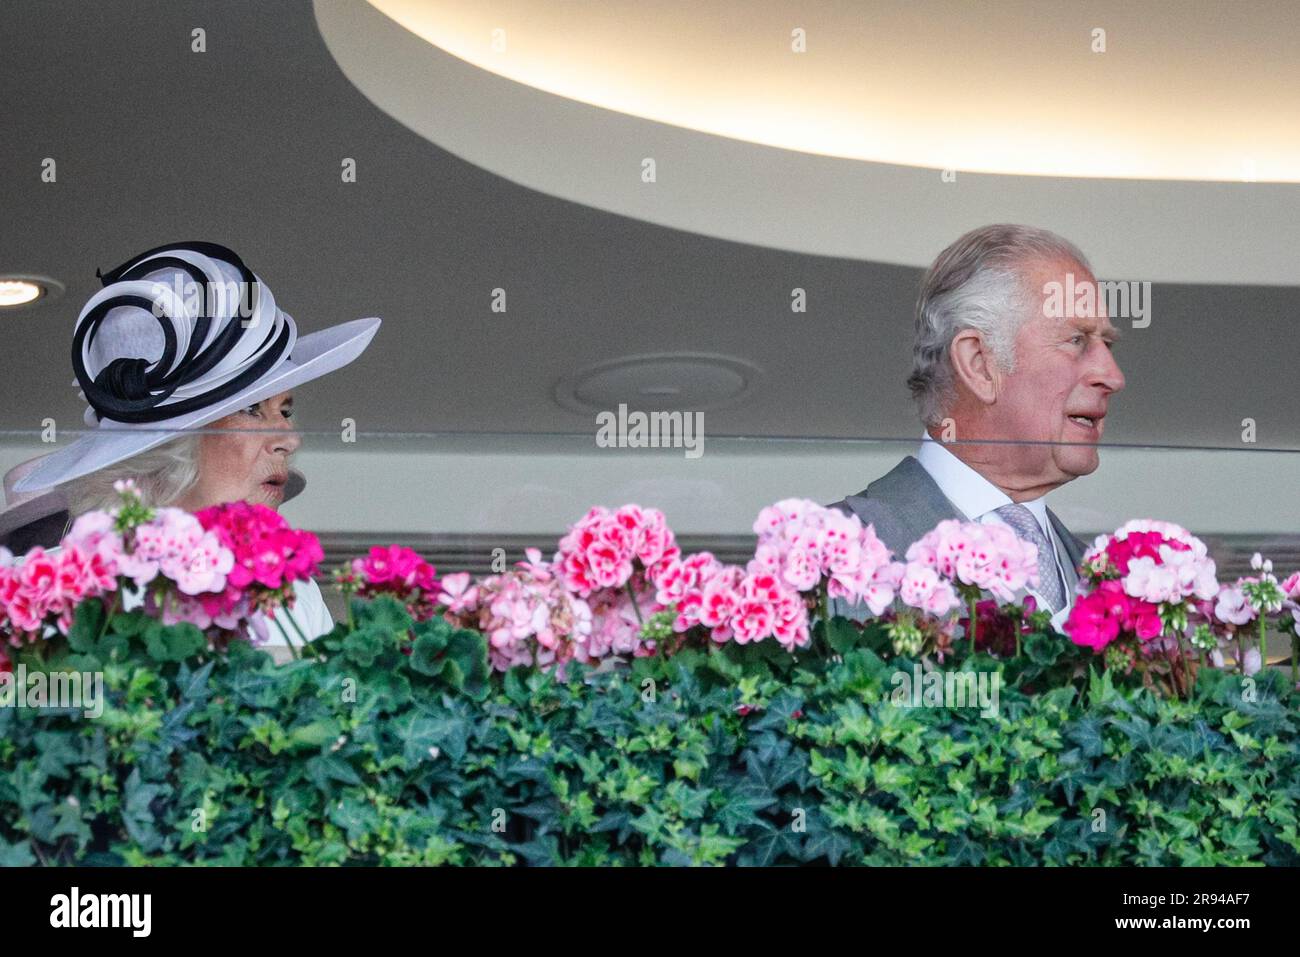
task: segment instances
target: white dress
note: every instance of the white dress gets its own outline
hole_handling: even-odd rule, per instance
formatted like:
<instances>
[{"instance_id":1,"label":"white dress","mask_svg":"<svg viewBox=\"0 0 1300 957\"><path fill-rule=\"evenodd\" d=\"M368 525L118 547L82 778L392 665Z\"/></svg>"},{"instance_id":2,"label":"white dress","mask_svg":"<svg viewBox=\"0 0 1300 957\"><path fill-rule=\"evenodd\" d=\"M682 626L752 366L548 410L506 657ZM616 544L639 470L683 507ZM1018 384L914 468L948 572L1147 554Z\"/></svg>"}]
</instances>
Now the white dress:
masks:
<instances>
[{"instance_id":1,"label":"white dress","mask_svg":"<svg viewBox=\"0 0 1300 957\"><path fill-rule=\"evenodd\" d=\"M267 624L267 641L260 647L273 648L285 648L284 633L288 635L295 647L300 647L302 643L299 632L294 630L291 620L296 623L303 636L310 640L331 632L335 624L329 612L318 584L313 580L294 583L295 600L292 610L281 607Z\"/></svg>"}]
</instances>

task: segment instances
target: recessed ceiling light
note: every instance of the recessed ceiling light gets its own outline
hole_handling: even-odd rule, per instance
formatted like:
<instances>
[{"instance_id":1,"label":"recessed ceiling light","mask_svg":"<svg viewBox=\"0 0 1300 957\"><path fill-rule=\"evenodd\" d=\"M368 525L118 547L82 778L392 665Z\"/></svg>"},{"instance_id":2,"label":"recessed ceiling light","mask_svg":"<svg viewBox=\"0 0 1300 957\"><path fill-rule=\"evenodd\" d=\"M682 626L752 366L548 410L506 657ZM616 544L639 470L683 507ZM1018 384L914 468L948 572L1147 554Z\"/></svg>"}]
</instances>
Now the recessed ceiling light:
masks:
<instances>
[{"instance_id":1,"label":"recessed ceiling light","mask_svg":"<svg viewBox=\"0 0 1300 957\"><path fill-rule=\"evenodd\" d=\"M63 285L48 277L33 275L10 275L0 275L0 309L17 309L58 297L63 291Z\"/></svg>"},{"instance_id":2,"label":"recessed ceiling light","mask_svg":"<svg viewBox=\"0 0 1300 957\"><path fill-rule=\"evenodd\" d=\"M553 394L560 405L573 411L584 412L616 409L620 403L641 411L714 409L736 402L749 394L763 373L751 363L732 356L690 353L664 353L622 357L580 370L557 383Z\"/></svg>"},{"instance_id":3,"label":"recessed ceiling light","mask_svg":"<svg viewBox=\"0 0 1300 957\"><path fill-rule=\"evenodd\" d=\"M26 280L0 280L0 307L23 305L32 302L41 297L44 293L43 287L37 283Z\"/></svg>"}]
</instances>

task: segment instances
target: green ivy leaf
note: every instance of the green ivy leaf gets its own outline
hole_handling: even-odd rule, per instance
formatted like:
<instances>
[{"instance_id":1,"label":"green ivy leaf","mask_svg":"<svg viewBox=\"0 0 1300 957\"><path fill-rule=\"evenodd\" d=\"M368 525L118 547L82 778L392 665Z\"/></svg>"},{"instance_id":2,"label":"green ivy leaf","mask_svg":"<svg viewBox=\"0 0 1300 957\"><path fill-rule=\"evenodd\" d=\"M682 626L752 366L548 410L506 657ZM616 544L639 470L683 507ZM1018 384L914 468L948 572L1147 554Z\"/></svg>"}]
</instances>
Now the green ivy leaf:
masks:
<instances>
[{"instance_id":1,"label":"green ivy leaf","mask_svg":"<svg viewBox=\"0 0 1300 957\"><path fill-rule=\"evenodd\" d=\"M194 655L206 647L206 641L201 631L193 624L186 622L169 626L158 622L151 622L144 632L144 637L147 654L154 660L164 662L178 662Z\"/></svg>"},{"instance_id":2,"label":"green ivy leaf","mask_svg":"<svg viewBox=\"0 0 1300 957\"><path fill-rule=\"evenodd\" d=\"M750 866L765 867L771 866L783 857L798 860L803 856L797 836L787 827L778 828L764 822L764 829L759 835L744 846L739 863Z\"/></svg>"},{"instance_id":3,"label":"green ivy leaf","mask_svg":"<svg viewBox=\"0 0 1300 957\"><path fill-rule=\"evenodd\" d=\"M327 743L332 743L340 736L341 726L335 719L314 721L304 725L300 725L289 729L288 741L291 748L318 748Z\"/></svg>"},{"instance_id":4,"label":"green ivy leaf","mask_svg":"<svg viewBox=\"0 0 1300 957\"><path fill-rule=\"evenodd\" d=\"M81 603L75 610L72 624L68 631L67 640L69 648L73 651L88 655L95 654L98 650L98 639L104 625L105 611L101 601L97 599Z\"/></svg>"},{"instance_id":5,"label":"green ivy leaf","mask_svg":"<svg viewBox=\"0 0 1300 957\"><path fill-rule=\"evenodd\" d=\"M36 857L31 853L30 842L25 840L11 843L0 837L0 867L29 867L37 864Z\"/></svg>"},{"instance_id":6,"label":"green ivy leaf","mask_svg":"<svg viewBox=\"0 0 1300 957\"><path fill-rule=\"evenodd\" d=\"M844 655L858 644L862 634L861 629L856 624L841 616L834 616L826 625L826 636L828 644L834 652L840 655Z\"/></svg>"},{"instance_id":7,"label":"green ivy leaf","mask_svg":"<svg viewBox=\"0 0 1300 957\"><path fill-rule=\"evenodd\" d=\"M177 685L182 698L186 700L202 702L208 697L208 684L216 663L213 659L192 672L187 664L182 663L177 676Z\"/></svg>"},{"instance_id":8,"label":"green ivy leaf","mask_svg":"<svg viewBox=\"0 0 1300 957\"><path fill-rule=\"evenodd\" d=\"M810 827L803 848L803 861L813 862L825 857L831 866L837 866L844 857L852 851L853 843L846 835L823 824L815 830Z\"/></svg>"}]
</instances>

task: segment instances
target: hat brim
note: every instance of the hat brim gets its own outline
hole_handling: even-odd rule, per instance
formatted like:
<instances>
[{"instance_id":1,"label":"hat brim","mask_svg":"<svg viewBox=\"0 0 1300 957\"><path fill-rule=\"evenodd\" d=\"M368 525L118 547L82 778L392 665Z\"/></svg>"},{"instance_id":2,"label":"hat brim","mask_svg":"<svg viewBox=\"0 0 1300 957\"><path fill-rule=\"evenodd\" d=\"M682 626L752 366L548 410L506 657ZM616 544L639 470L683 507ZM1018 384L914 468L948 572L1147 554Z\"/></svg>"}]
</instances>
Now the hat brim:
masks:
<instances>
[{"instance_id":1,"label":"hat brim","mask_svg":"<svg viewBox=\"0 0 1300 957\"><path fill-rule=\"evenodd\" d=\"M67 509L66 497L63 489L52 489L0 510L0 540L17 529Z\"/></svg>"},{"instance_id":2,"label":"hat brim","mask_svg":"<svg viewBox=\"0 0 1300 957\"><path fill-rule=\"evenodd\" d=\"M206 408L162 422L139 426L106 420L95 430L80 437L67 446L47 455L41 463L13 486L17 492L28 492L55 487L131 458L175 438L178 433L201 428L241 409L334 371L352 362L366 349L381 324L381 319L372 317L350 321L299 338L290 357L245 389Z\"/></svg>"}]
</instances>

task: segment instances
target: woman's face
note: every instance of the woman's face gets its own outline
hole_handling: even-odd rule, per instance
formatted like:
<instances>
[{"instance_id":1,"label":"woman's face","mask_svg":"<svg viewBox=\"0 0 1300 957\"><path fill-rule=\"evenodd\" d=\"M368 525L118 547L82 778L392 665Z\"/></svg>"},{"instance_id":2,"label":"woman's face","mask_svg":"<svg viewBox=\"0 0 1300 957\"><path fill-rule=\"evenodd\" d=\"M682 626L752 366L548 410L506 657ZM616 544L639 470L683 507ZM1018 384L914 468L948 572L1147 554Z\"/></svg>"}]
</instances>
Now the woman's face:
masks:
<instances>
[{"instance_id":1,"label":"woman's face","mask_svg":"<svg viewBox=\"0 0 1300 957\"><path fill-rule=\"evenodd\" d=\"M293 396L286 391L212 423L207 429L231 431L207 432L199 438L199 478L179 505L189 511L240 500L278 508L283 499L290 457L300 444L301 438L291 425Z\"/></svg>"}]
</instances>

